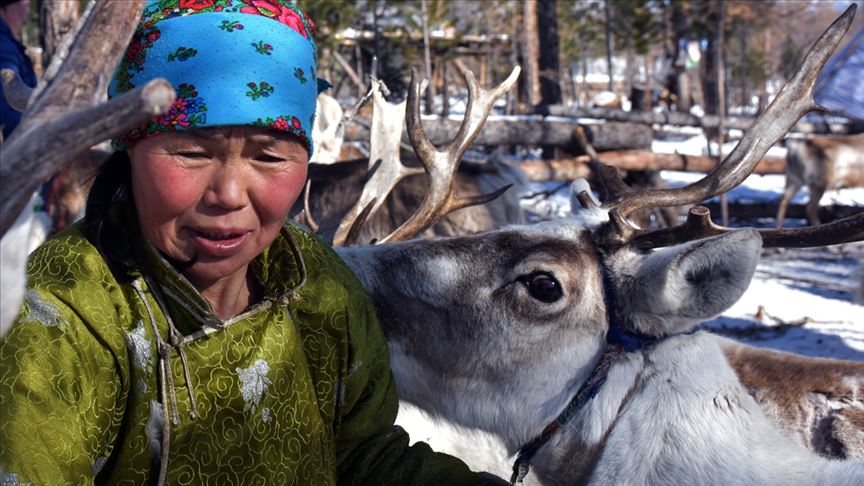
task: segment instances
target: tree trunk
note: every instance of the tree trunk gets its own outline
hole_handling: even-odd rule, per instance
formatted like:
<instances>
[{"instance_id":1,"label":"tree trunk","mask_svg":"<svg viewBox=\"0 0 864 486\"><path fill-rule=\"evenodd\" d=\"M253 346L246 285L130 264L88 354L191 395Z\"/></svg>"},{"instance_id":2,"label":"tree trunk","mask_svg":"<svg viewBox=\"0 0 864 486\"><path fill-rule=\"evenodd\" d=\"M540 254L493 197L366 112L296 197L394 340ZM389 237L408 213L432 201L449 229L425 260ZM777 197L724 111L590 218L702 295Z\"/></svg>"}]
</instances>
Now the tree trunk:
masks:
<instances>
[{"instance_id":1,"label":"tree trunk","mask_svg":"<svg viewBox=\"0 0 864 486\"><path fill-rule=\"evenodd\" d=\"M749 30L745 22L742 26L742 31L739 36L740 60L740 101L741 107L745 109L749 107L750 103L748 89L748 64L747 47Z\"/></svg>"},{"instance_id":2,"label":"tree trunk","mask_svg":"<svg viewBox=\"0 0 864 486\"><path fill-rule=\"evenodd\" d=\"M42 66L47 67L65 35L73 30L80 16L78 0L39 0L40 44L43 48L42 57Z\"/></svg>"},{"instance_id":3,"label":"tree trunk","mask_svg":"<svg viewBox=\"0 0 864 486\"><path fill-rule=\"evenodd\" d=\"M718 73L720 62L718 58L719 51L717 47L718 41L718 33L716 28L718 15L718 9L712 7L709 16L709 27L705 33L707 42L706 47L703 52L701 73L704 104L702 108L706 114L717 115L719 102Z\"/></svg>"},{"instance_id":4,"label":"tree trunk","mask_svg":"<svg viewBox=\"0 0 864 486\"><path fill-rule=\"evenodd\" d=\"M559 45L557 19L557 0L537 0L537 22L539 38L539 65L541 101L542 105L548 105L561 103L561 88L559 80L559 71L560 67L559 56Z\"/></svg>"},{"instance_id":5,"label":"tree trunk","mask_svg":"<svg viewBox=\"0 0 864 486\"><path fill-rule=\"evenodd\" d=\"M539 48L539 84L541 99L539 103L543 106L562 103L562 96L559 75L559 44L557 24L557 0L537 0L537 17ZM554 147L544 146L542 150L544 159L554 158Z\"/></svg>"},{"instance_id":6,"label":"tree trunk","mask_svg":"<svg viewBox=\"0 0 864 486\"><path fill-rule=\"evenodd\" d=\"M716 137L718 146L717 155L717 167L721 164L723 159L722 148L725 139L724 126L727 106L726 99L726 89L725 34L724 24L725 10L725 0L717 0L717 16L716 20L717 38L716 52L717 70L717 113L719 117L719 123ZM720 197L721 204L721 221L724 226L729 226L729 214L727 197L724 192Z\"/></svg>"},{"instance_id":7,"label":"tree trunk","mask_svg":"<svg viewBox=\"0 0 864 486\"><path fill-rule=\"evenodd\" d=\"M611 21L612 23L610 0L604 0L605 15L606 53L608 80L608 91L615 93L614 86L612 58L612 28Z\"/></svg>"},{"instance_id":8,"label":"tree trunk","mask_svg":"<svg viewBox=\"0 0 864 486\"><path fill-rule=\"evenodd\" d=\"M585 35L585 28L581 27L579 36L580 50L581 80L579 94L580 101L578 105L583 107L588 106L590 97L587 79L588 72L587 65L587 53Z\"/></svg>"},{"instance_id":9,"label":"tree trunk","mask_svg":"<svg viewBox=\"0 0 864 486\"><path fill-rule=\"evenodd\" d=\"M426 113L433 113L434 100L436 92L435 85L432 75L432 60L430 50L428 18L428 11L427 0L421 0L422 21L424 52L424 59L425 77L430 81L426 91L425 102ZM446 98L444 102L446 107Z\"/></svg>"},{"instance_id":10,"label":"tree trunk","mask_svg":"<svg viewBox=\"0 0 864 486\"><path fill-rule=\"evenodd\" d=\"M631 93L634 86L634 77L635 79L634 68L635 58L632 40L632 36L628 36L626 43L626 78L624 90L625 93Z\"/></svg>"},{"instance_id":11,"label":"tree trunk","mask_svg":"<svg viewBox=\"0 0 864 486\"><path fill-rule=\"evenodd\" d=\"M540 74L539 59L540 55L537 12L537 0L526 0L523 4L523 60L525 71L525 94L524 98L527 104L535 106L541 103L540 83Z\"/></svg>"},{"instance_id":12,"label":"tree trunk","mask_svg":"<svg viewBox=\"0 0 864 486\"><path fill-rule=\"evenodd\" d=\"M770 30L766 29L763 33L764 37L763 46L762 80L759 89L759 104L757 108L757 114L761 114L764 111L768 104L767 99L767 84L770 76L769 59L771 40Z\"/></svg>"},{"instance_id":13,"label":"tree trunk","mask_svg":"<svg viewBox=\"0 0 864 486\"><path fill-rule=\"evenodd\" d=\"M449 116L449 100L449 76L448 63L442 59L441 65L442 77L442 89L441 87L442 95L442 110L441 115L445 117Z\"/></svg>"},{"instance_id":14,"label":"tree trunk","mask_svg":"<svg viewBox=\"0 0 864 486\"><path fill-rule=\"evenodd\" d=\"M674 57L672 73L668 82L668 88L670 93L674 94L677 98L676 106L679 112L689 113L691 105L691 91L690 80L686 72L686 68L685 64L686 52L682 52L683 42L688 39L690 29L688 19L682 8L681 2L671 2L672 12L671 19L673 26L673 43Z\"/></svg>"}]
</instances>

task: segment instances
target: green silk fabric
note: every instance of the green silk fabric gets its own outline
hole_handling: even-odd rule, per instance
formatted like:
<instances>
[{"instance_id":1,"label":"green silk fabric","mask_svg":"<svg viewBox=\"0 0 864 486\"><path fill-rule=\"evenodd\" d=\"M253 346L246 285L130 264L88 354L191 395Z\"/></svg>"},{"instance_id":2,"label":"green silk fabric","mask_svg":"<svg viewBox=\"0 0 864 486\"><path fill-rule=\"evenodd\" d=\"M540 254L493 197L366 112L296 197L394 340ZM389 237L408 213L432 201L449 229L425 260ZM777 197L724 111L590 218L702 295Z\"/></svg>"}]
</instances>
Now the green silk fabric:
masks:
<instances>
[{"instance_id":1,"label":"green silk fabric","mask_svg":"<svg viewBox=\"0 0 864 486\"><path fill-rule=\"evenodd\" d=\"M114 277L102 256L75 225L45 243L30 257L25 304L11 332L0 344L0 483L45 485L82 484L140 485L156 482L162 452L164 403L174 395L179 423L170 426L166 484L326 485L333 484L480 484L489 476L475 474L455 458L433 452L423 443L409 447L406 433L393 425L398 405L385 339L361 285L332 249L298 227L287 224L278 238L251 266L267 297L228 322L218 319L205 299L140 237L133 255L140 271L131 282ZM173 387L160 381L159 350L153 328L168 342L168 315L183 337L189 380L176 346L167 353ZM292 237L308 270L302 286L299 263L289 244ZM197 403L198 417L190 418L191 394Z\"/></svg>"}]
</instances>

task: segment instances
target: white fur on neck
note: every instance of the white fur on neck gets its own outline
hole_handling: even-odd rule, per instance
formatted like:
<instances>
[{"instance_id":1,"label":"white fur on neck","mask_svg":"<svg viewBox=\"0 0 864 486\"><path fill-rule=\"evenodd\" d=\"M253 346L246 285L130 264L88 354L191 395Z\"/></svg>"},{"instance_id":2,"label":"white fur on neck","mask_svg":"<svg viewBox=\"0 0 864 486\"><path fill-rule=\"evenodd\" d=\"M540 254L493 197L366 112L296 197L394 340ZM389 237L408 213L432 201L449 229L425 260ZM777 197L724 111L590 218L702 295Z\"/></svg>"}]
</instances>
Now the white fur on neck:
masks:
<instances>
[{"instance_id":1,"label":"white fur on neck","mask_svg":"<svg viewBox=\"0 0 864 486\"><path fill-rule=\"evenodd\" d=\"M599 446L599 458L590 474L590 485L620 485L716 484L720 480L725 485L813 485L860 484L864 476L864 463L853 461L830 461L800 448L776 430L753 399L743 388L723 355L717 338L705 331L691 335L670 337L645 354L644 361L632 360L616 363L610 373L610 378L599 393L573 421L572 426L560 430L558 438L539 451L534 462L538 475L553 477L566 484L580 479L572 465L573 455ZM619 411L613 421L608 418L608 409Z\"/></svg>"}]
</instances>

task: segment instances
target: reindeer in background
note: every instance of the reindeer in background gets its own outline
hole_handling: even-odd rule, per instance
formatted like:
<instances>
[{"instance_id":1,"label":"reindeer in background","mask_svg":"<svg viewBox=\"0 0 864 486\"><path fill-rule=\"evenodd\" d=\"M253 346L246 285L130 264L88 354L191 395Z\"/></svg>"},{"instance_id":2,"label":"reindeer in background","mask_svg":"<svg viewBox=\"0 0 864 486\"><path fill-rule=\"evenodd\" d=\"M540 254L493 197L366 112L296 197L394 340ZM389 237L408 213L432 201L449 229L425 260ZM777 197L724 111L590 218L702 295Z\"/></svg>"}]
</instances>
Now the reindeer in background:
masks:
<instances>
[{"instance_id":1,"label":"reindeer in background","mask_svg":"<svg viewBox=\"0 0 864 486\"><path fill-rule=\"evenodd\" d=\"M443 172L444 166L427 176L423 160L410 159L403 164L401 153L403 143L401 139L406 115L406 101L390 102L385 99L386 88L380 80L372 78L366 98L371 98L373 106L370 134L370 153L368 159L346 161L331 165L310 164L307 189L303 200L296 202L292 214L296 220L306 223L327 240L339 245L380 239L409 218L420 207L434 179L451 180L452 188L461 193L486 194L465 200L464 204L452 208L434 224L415 233L424 236L450 236L477 232L526 221L519 201L529 181L520 169L499 159L496 152L486 162L466 164L452 161L452 173ZM349 237L350 227L368 206L358 233ZM465 77L474 77L460 62L456 65ZM504 85L514 82L519 71L517 67ZM474 80L469 85L476 95L480 91ZM478 116L468 112L465 119ZM358 104L348 112L357 112Z\"/></svg>"},{"instance_id":2,"label":"reindeer in background","mask_svg":"<svg viewBox=\"0 0 864 486\"><path fill-rule=\"evenodd\" d=\"M472 92L465 120L453 144L437 150L422 133L419 121L419 88L415 84L409 93L408 132L433 185L417 214L378 245L345 247L339 250L369 290L389 339L400 397L456 423L494 432L512 451L541 431L567 404L600 356L614 306L607 306L603 296L609 289L623 306L619 315L648 337L685 331L608 368L607 380L613 385L600 391L570 429L571 442L559 435L534 456L535 470L568 478L601 464L616 472L614 459L633 458L644 471L656 466L654 451L665 451L656 431L640 430L641 415L626 414L616 423L634 425L623 444L586 442L581 439L621 437L622 428L609 426L618 408L615 397L629 397L628 382L670 392L653 397L632 393L639 401L619 401L625 411L637 405L646 412L687 410L680 390L705 391L707 410L740 418L742 403L777 451L748 450L749 472L765 464L754 461L764 457L791 462L789 471L805 463L820 473L855 474L857 465L827 465L782 442L750 395L761 396L761 405L815 407L808 399L826 389L846 394L853 405L861 401L862 366L858 363L805 359L789 360L785 354L751 348L703 333L685 334L694 321L723 310L745 290L761 246L830 244L864 238L862 215L815 228L759 234L752 230L732 232L711 225L706 211L693 209L688 226L644 234L627 221L638 206L655 207L696 202L740 184L764 152L813 104L795 97L812 85L809 74L820 67L840 38L836 26L798 77L778 97L723 165L703 180L681 189L634 193L608 174L604 179L611 198L598 209L585 209L576 220L515 227L470 236L389 243L417 234L448 210L466 206L467 199L454 197L452 176L455 166L479 130L492 103L507 87ZM44 93L60 93L31 107L24 119L30 129L16 134L0 148L0 175L25 193L2 186L3 233L43 176L53 173L68 153L110 137L167 108L174 93L160 80L95 109L70 95L58 76ZM122 44L129 38L142 3L100 2L68 57L82 70L64 81L84 92L78 80L93 94L105 92L98 80L109 78L119 47L92 58L94 46ZM731 439L716 451L741 451L730 429L711 421L719 430L688 430L687 440ZM683 480L710 482L729 475L728 466L709 479L696 475L685 458L665 455ZM76 127L75 136L45 140L44 133L65 109L67 117L60 126ZM356 241L370 202L349 226L347 241ZM818 385L791 373L800 368L832 372L818 377ZM676 373L651 375L643 365L656 361ZM550 447L559 445L591 448L584 454L564 454ZM782 480L784 462L761 473L770 480ZM680 372L701 378L667 385L656 377L679 378ZM575 200L590 207L589 196L582 185ZM785 375L761 365L780 362ZM668 356L687 358L671 366ZM649 247L681 243L651 252ZM591 464L573 462L587 457ZM848 27L849 11L842 22Z\"/></svg>"},{"instance_id":3,"label":"reindeer in background","mask_svg":"<svg viewBox=\"0 0 864 486\"><path fill-rule=\"evenodd\" d=\"M785 142L787 149L785 168L785 189L779 205L776 220L776 228L782 228L789 203L794 195L804 186L808 187L809 198L805 208L806 217L810 225L820 225L820 218L818 213L820 200L826 190L856 187L864 187L864 134L843 136L812 136L805 138L787 138Z\"/></svg>"}]
</instances>

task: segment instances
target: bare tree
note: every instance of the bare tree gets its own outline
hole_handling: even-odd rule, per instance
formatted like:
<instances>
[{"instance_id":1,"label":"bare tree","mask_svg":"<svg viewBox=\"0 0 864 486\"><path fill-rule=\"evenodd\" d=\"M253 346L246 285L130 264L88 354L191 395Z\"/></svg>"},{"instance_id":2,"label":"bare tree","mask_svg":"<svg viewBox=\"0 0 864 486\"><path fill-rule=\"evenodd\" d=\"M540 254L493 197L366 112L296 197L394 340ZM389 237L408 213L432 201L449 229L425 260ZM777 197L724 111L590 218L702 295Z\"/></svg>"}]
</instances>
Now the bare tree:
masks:
<instances>
[{"instance_id":1,"label":"bare tree","mask_svg":"<svg viewBox=\"0 0 864 486\"><path fill-rule=\"evenodd\" d=\"M524 86L525 94L524 99L530 105L535 106L541 103L540 84L540 68L539 64L540 52L537 12L537 0L526 0L523 4L522 13L523 22L522 41L523 50L522 55L525 68Z\"/></svg>"}]
</instances>

